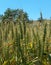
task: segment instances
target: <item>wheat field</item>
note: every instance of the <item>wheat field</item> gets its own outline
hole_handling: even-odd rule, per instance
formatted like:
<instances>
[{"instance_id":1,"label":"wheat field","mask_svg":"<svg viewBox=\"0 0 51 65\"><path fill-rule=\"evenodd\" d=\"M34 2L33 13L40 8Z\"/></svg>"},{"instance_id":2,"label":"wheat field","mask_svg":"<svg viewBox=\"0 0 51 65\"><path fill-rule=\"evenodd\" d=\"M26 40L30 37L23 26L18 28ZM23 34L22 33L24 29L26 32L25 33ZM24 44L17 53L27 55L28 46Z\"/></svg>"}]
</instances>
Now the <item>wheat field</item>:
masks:
<instances>
[{"instance_id":1,"label":"wheat field","mask_svg":"<svg viewBox=\"0 0 51 65\"><path fill-rule=\"evenodd\" d=\"M28 23L26 22L19 22L15 24L14 22L10 22L0 23L0 65L38 65L36 63L39 62L41 63L39 65L51 65L51 59L49 59L48 55L51 54L51 21L47 22L46 21L41 23L37 22Z\"/></svg>"}]
</instances>

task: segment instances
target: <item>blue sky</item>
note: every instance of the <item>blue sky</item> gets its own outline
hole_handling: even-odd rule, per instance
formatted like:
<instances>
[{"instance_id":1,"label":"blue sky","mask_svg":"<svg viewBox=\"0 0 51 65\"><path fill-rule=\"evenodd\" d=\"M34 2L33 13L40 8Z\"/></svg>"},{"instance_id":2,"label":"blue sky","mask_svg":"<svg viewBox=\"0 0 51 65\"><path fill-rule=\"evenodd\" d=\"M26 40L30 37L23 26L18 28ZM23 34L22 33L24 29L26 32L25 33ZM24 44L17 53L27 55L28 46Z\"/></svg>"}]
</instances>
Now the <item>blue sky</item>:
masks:
<instances>
[{"instance_id":1,"label":"blue sky","mask_svg":"<svg viewBox=\"0 0 51 65\"><path fill-rule=\"evenodd\" d=\"M40 17L40 13L42 10L43 17L49 19L51 16L51 0L0 0L0 14L3 14L6 10L8 8L15 9L20 8L18 9L22 9L26 12L27 12L30 19L34 19L34 20L39 18Z\"/></svg>"}]
</instances>

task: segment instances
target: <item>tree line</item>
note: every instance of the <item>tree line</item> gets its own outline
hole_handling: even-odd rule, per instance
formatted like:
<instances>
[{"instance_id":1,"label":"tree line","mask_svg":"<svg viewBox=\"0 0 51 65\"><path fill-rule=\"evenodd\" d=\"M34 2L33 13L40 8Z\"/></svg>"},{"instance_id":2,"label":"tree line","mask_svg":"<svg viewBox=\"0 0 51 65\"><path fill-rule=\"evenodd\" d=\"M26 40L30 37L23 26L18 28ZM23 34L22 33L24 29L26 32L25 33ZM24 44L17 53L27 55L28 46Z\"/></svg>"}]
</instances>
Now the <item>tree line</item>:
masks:
<instances>
[{"instance_id":1,"label":"tree line","mask_svg":"<svg viewBox=\"0 0 51 65\"><path fill-rule=\"evenodd\" d=\"M21 9L13 9L7 8L7 10L3 13L5 14L0 15L0 21L4 22L8 22L12 21L16 22L20 21L24 22L22 21L30 22L28 21L32 22L34 20L29 20L28 14ZM40 12L40 18L37 20L40 22L42 22L43 19L42 12Z\"/></svg>"}]
</instances>

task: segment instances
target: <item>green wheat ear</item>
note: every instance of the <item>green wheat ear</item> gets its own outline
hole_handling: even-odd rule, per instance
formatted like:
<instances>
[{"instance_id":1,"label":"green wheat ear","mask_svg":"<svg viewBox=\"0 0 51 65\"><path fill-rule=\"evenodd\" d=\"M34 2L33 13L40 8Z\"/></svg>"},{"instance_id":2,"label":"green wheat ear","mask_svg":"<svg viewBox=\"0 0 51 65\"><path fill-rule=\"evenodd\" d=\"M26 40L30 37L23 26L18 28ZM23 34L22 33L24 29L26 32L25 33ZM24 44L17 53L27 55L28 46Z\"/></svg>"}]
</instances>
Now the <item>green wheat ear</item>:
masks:
<instances>
[{"instance_id":1,"label":"green wheat ear","mask_svg":"<svg viewBox=\"0 0 51 65\"><path fill-rule=\"evenodd\" d=\"M25 37L26 33L26 21L24 19L23 23L24 35Z\"/></svg>"},{"instance_id":2,"label":"green wheat ear","mask_svg":"<svg viewBox=\"0 0 51 65\"><path fill-rule=\"evenodd\" d=\"M43 38L43 42L45 42L45 40L47 32L47 22L44 27L44 33Z\"/></svg>"},{"instance_id":3,"label":"green wheat ear","mask_svg":"<svg viewBox=\"0 0 51 65\"><path fill-rule=\"evenodd\" d=\"M2 60L1 62L2 58L3 49L2 46L3 46L2 41L2 31L0 27L0 65L2 65Z\"/></svg>"},{"instance_id":4,"label":"green wheat ear","mask_svg":"<svg viewBox=\"0 0 51 65\"><path fill-rule=\"evenodd\" d=\"M23 31L21 22L19 22L19 26L20 30L21 39L23 39Z\"/></svg>"},{"instance_id":5,"label":"green wheat ear","mask_svg":"<svg viewBox=\"0 0 51 65\"><path fill-rule=\"evenodd\" d=\"M41 54L41 60L43 57L44 50L46 38L47 30L47 22L44 27L43 35L42 42Z\"/></svg>"}]
</instances>

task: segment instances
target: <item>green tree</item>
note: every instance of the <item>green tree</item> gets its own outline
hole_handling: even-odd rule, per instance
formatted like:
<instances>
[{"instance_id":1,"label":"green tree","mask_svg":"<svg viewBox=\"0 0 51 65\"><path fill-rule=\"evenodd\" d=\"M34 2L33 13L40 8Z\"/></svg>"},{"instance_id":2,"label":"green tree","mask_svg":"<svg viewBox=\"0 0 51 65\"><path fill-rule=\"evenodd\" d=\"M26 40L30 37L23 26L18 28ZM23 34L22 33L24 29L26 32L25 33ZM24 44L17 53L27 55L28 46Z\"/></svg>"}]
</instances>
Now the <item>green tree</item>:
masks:
<instances>
[{"instance_id":1,"label":"green tree","mask_svg":"<svg viewBox=\"0 0 51 65\"><path fill-rule=\"evenodd\" d=\"M27 13L25 12L21 9L12 9L8 8L4 13L3 18L2 16L2 21L6 21L4 20L9 21L18 21L18 19L21 21L26 20L27 22L28 18Z\"/></svg>"}]
</instances>

